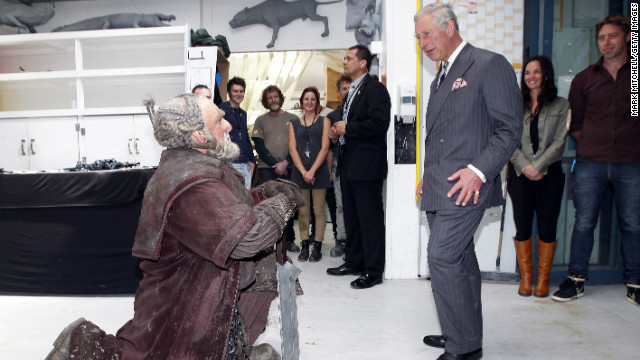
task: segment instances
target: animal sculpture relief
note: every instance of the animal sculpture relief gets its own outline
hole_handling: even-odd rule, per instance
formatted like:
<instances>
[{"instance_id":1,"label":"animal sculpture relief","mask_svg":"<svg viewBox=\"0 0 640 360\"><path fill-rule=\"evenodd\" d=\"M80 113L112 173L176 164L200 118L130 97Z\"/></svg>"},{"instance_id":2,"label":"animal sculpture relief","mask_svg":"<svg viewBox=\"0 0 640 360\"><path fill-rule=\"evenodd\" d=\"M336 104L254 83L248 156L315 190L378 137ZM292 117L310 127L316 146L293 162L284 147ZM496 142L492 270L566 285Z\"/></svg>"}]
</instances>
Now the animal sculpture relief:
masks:
<instances>
[{"instance_id":1,"label":"animal sculpture relief","mask_svg":"<svg viewBox=\"0 0 640 360\"><path fill-rule=\"evenodd\" d=\"M317 21L322 21L324 24L324 31L320 36L325 37L329 35L328 18L317 14L317 6L341 2L342 0L323 2L318 2L314 0L301 0L295 1L273 0L267 0L255 6L250 8L245 7L241 12L240 10L228 24L234 29L253 24L262 24L272 28L272 38L270 43L265 47L272 48L277 38L280 27L284 26L297 19Z\"/></svg>"},{"instance_id":2,"label":"animal sculpture relief","mask_svg":"<svg viewBox=\"0 0 640 360\"><path fill-rule=\"evenodd\" d=\"M155 27L170 26L166 23L175 19L175 15L153 14L121 13L96 17L87 19L74 23L56 28L51 32L74 31L112 29L148 27Z\"/></svg>"},{"instance_id":3,"label":"animal sculpture relief","mask_svg":"<svg viewBox=\"0 0 640 360\"><path fill-rule=\"evenodd\" d=\"M376 32L381 29L381 17L379 14L375 14L375 0L347 0L346 29L354 29L354 35L358 44L369 45L372 41Z\"/></svg>"},{"instance_id":4,"label":"animal sculpture relief","mask_svg":"<svg viewBox=\"0 0 640 360\"><path fill-rule=\"evenodd\" d=\"M37 33L35 26L41 25L47 23L55 14L53 3L36 3L32 4L28 3L13 1L0 1L0 24L18 28L19 29L25 29L32 33Z\"/></svg>"}]
</instances>

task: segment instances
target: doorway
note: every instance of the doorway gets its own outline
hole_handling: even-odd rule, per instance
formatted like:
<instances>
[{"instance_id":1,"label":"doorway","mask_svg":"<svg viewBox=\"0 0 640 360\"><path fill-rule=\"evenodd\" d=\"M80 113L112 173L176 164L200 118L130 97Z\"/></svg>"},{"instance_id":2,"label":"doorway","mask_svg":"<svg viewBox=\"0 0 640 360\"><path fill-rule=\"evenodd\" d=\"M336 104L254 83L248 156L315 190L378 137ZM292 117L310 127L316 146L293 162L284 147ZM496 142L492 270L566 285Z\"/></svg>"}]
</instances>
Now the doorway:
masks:
<instances>
[{"instance_id":1,"label":"doorway","mask_svg":"<svg viewBox=\"0 0 640 360\"><path fill-rule=\"evenodd\" d=\"M242 53L233 53L229 59L230 66L229 77L238 76L244 78L247 84L244 101L240 105L247 113L249 127L253 125L257 117L265 113L266 109L261 104L262 91L269 85L275 85L279 87L286 99L282 109L300 115L300 106L298 99L303 89L309 86L316 86L321 94L320 103L331 108L331 104L335 103L335 74L342 74L343 68L342 64L346 48L336 50L264 52Z\"/></svg>"}]
</instances>

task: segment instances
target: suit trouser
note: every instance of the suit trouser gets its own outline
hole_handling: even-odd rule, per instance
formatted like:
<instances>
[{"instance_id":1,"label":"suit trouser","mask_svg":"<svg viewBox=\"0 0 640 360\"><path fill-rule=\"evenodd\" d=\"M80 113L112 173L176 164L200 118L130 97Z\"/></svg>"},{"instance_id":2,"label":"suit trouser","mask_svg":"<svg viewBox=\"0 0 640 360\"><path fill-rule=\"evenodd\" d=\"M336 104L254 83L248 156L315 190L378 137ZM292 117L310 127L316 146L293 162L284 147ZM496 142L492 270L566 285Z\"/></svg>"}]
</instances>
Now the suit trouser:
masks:
<instances>
[{"instance_id":1,"label":"suit trouser","mask_svg":"<svg viewBox=\"0 0 640 360\"><path fill-rule=\"evenodd\" d=\"M382 198L383 179L366 181L348 181L345 176L341 176L341 185L345 226L347 237L345 252L345 262L350 266L363 269L365 273L375 277L381 278L384 271L385 259L385 235L384 212Z\"/></svg>"},{"instance_id":2,"label":"suit trouser","mask_svg":"<svg viewBox=\"0 0 640 360\"><path fill-rule=\"evenodd\" d=\"M481 276L475 252L473 237L484 214L484 209L470 210L441 210L426 213L430 231L430 235L427 249L432 289L442 333L446 338L446 351L456 354L464 353L478 349L482 346L483 326L481 296Z\"/></svg>"},{"instance_id":3,"label":"suit trouser","mask_svg":"<svg viewBox=\"0 0 640 360\"><path fill-rule=\"evenodd\" d=\"M344 218L342 198L342 194L340 182L340 176L334 176L334 190L336 206L335 216L334 220L336 224L336 240L346 240L346 231L344 222ZM332 170L335 175L335 168Z\"/></svg>"},{"instance_id":4,"label":"suit trouser","mask_svg":"<svg viewBox=\"0 0 640 360\"><path fill-rule=\"evenodd\" d=\"M337 239L337 235L336 212L336 201L334 189L335 188L331 187L327 189L325 199L327 206L329 214L329 218L331 222L333 237L335 239Z\"/></svg>"}]
</instances>

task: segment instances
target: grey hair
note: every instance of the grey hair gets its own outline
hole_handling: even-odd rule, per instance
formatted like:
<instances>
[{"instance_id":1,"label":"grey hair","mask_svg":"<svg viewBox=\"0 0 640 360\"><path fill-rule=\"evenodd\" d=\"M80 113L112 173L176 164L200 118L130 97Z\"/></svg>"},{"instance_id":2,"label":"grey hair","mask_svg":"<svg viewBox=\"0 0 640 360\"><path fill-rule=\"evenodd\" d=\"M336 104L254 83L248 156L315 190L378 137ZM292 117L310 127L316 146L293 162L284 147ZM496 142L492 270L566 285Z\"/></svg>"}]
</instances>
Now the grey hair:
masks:
<instances>
[{"instance_id":1,"label":"grey hair","mask_svg":"<svg viewBox=\"0 0 640 360\"><path fill-rule=\"evenodd\" d=\"M200 96L192 94L183 94L178 96L171 98L159 106L157 110L153 111L154 100L150 98L144 100L144 104L147 106L149 114L153 124L154 135L159 144L168 148L182 148L203 147L199 144L196 144L192 141L191 136L192 132L204 129L204 122L201 110L197 102Z\"/></svg>"},{"instance_id":2,"label":"grey hair","mask_svg":"<svg viewBox=\"0 0 640 360\"><path fill-rule=\"evenodd\" d=\"M417 22L419 18L425 15L432 15L434 24L444 30L446 29L446 25L449 20L453 20L455 25L455 32L459 34L459 29L457 17L450 3L432 3L425 6L417 12L414 16L414 22Z\"/></svg>"}]
</instances>

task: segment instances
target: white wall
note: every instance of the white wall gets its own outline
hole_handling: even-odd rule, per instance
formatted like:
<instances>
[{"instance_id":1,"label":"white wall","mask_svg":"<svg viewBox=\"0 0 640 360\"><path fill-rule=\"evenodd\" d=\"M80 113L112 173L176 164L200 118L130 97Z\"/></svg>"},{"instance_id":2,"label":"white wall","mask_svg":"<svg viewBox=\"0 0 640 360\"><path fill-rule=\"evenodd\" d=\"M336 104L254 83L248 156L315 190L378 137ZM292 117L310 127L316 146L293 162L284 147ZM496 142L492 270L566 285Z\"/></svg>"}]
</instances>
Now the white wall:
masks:
<instances>
[{"instance_id":1,"label":"white wall","mask_svg":"<svg viewBox=\"0 0 640 360\"><path fill-rule=\"evenodd\" d=\"M298 19L280 28L274 47L270 49L265 46L272 40L272 29L262 24L258 24L232 29L229 22L235 14L247 7L252 7L263 2L265 0L253 0L237 1L215 0L213 1L203 1L203 13L210 13L214 16L203 19L203 27L207 29L210 34L221 34L227 36L232 52L267 51L272 50L311 50L348 48L356 43L352 30L345 30L346 14L346 0L340 3L318 5L316 10L317 14L328 17L329 35L325 37L320 37L324 30L324 24L320 21L315 21ZM320 3L328 0L321 0Z\"/></svg>"},{"instance_id":2,"label":"white wall","mask_svg":"<svg viewBox=\"0 0 640 360\"><path fill-rule=\"evenodd\" d=\"M411 84L416 85L416 42L413 36L414 32L412 18L416 11L416 5L415 0L386 1L384 6L383 43L384 55L381 62L383 75L386 71L387 87L391 98L392 108L392 115L391 130L387 136L389 172L386 184L386 229L387 245L385 278L414 278L418 276L419 246L419 233L420 217L419 204L415 199L416 175L417 166L413 165L394 165L394 146L393 115L397 113L398 105L398 85L403 84Z\"/></svg>"},{"instance_id":3,"label":"white wall","mask_svg":"<svg viewBox=\"0 0 640 360\"><path fill-rule=\"evenodd\" d=\"M200 0L185 0L179 1L157 0L114 0L104 1L90 0L88 1L61 1L55 2L55 15L46 23L35 28L39 32L49 32L55 28L60 26L70 24L82 20L94 17L117 13L161 13L167 15L176 15L176 20L169 23L173 25L184 25L188 23L191 27L197 27L200 23ZM3 25L0 28L0 34L14 34L18 33L17 28Z\"/></svg>"},{"instance_id":4,"label":"white wall","mask_svg":"<svg viewBox=\"0 0 640 360\"><path fill-rule=\"evenodd\" d=\"M176 20L170 23L176 25L189 24L192 29L204 28L214 37L219 34L226 37L232 52L266 51L271 50L308 50L348 48L356 43L352 30L345 30L346 16L346 0L342 2L317 6L317 14L328 17L329 33L327 37L320 37L325 28L322 22L298 19L281 28L274 47L269 50L265 45L271 41L272 31L268 26L258 24L232 29L229 22L236 13L247 7L253 7L265 0L230 1L226 0L184 0L180 1L160 0L112 0L106 1L90 0L88 1L60 1L55 3L55 16L45 24L36 27L37 32L48 32L57 27L89 18L117 13L159 13L176 16ZM18 28L0 25L0 35L18 33Z\"/></svg>"}]
</instances>

